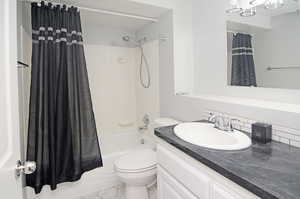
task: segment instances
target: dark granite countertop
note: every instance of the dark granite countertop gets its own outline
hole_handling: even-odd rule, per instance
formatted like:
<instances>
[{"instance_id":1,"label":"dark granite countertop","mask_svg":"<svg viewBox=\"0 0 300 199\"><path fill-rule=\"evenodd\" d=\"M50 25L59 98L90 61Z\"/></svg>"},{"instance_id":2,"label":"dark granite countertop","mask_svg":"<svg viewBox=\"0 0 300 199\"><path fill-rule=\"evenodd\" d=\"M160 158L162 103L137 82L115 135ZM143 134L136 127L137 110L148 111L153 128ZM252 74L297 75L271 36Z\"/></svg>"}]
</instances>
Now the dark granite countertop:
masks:
<instances>
[{"instance_id":1,"label":"dark granite countertop","mask_svg":"<svg viewBox=\"0 0 300 199\"><path fill-rule=\"evenodd\" d=\"M300 148L293 147L282 143L274 142L267 144L263 144L253 143L252 146L246 149L238 151L227 151L213 150L197 146L184 141L175 135L173 131L175 126L156 128L154 134L180 150L227 178L255 194L263 199L300 199Z\"/></svg>"}]
</instances>

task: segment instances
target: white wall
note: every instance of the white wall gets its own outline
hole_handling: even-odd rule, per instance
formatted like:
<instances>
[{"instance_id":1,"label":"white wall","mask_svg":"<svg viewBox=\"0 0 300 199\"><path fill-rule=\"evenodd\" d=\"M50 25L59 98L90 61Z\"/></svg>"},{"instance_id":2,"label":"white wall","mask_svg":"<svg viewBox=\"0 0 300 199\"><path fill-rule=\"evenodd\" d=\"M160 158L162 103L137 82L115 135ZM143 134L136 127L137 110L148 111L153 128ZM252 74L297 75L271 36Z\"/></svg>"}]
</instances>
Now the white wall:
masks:
<instances>
[{"instance_id":1,"label":"white wall","mask_svg":"<svg viewBox=\"0 0 300 199\"><path fill-rule=\"evenodd\" d=\"M85 45L85 53L89 77L90 87L92 95L93 107L96 119L98 133L101 134L132 130L136 130L136 97L135 84L136 64L135 60L136 52L134 48L116 47L100 45Z\"/></svg>"},{"instance_id":2,"label":"white wall","mask_svg":"<svg viewBox=\"0 0 300 199\"><path fill-rule=\"evenodd\" d=\"M90 21L85 20L85 13L81 14L82 22L82 26L84 39L84 43L90 45L88 44L95 45L107 45L111 46L128 47L135 47L132 43L124 42L122 39L123 36L127 36L127 35L134 38L135 34L135 32L134 31L130 31L120 28L107 26L105 25L99 25L91 23L88 22Z\"/></svg>"},{"instance_id":3,"label":"white wall","mask_svg":"<svg viewBox=\"0 0 300 199\"><path fill-rule=\"evenodd\" d=\"M300 83L299 79L300 75L300 70L295 69L283 70L279 70L269 71L265 69L268 67L279 67L300 66L300 60L299 56L300 46L300 16L296 13L288 13L290 14L281 15L276 17L272 17L272 29L269 31L260 31L253 37L253 41L255 53L254 58L255 58L255 62L257 78L257 82L260 87L281 88L300 89Z\"/></svg>"}]
</instances>

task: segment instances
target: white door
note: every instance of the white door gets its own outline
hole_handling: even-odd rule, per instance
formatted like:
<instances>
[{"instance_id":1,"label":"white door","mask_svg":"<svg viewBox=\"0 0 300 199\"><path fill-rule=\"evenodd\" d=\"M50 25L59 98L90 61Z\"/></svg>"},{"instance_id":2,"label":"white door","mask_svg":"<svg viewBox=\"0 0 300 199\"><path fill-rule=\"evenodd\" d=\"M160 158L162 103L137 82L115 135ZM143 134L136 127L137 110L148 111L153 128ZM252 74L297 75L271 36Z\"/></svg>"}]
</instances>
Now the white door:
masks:
<instances>
[{"instance_id":1,"label":"white door","mask_svg":"<svg viewBox=\"0 0 300 199\"><path fill-rule=\"evenodd\" d=\"M19 125L18 102L18 92L17 65L16 66L17 59L17 53L16 8L16 0L0 0L0 37L1 41L0 50L0 182L1 198L10 199L22 199L22 186L21 179L15 175L16 161L20 159L20 146Z\"/></svg>"}]
</instances>

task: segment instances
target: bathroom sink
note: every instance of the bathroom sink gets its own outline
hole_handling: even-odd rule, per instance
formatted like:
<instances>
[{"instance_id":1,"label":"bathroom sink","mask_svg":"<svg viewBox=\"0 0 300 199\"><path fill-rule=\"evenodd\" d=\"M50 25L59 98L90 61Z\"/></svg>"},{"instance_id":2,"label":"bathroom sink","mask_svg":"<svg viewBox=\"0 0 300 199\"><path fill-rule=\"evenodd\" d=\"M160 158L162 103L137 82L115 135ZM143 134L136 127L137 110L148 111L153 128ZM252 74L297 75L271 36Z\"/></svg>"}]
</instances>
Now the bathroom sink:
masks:
<instances>
[{"instance_id":1,"label":"bathroom sink","mask_svg":"<svg viewBox=\"0 0 300 199\"><path fill-rule=\"evenodd\" d=\"M251 145L251 139L247 135L242 132L235 130L232 132L228 132L224 131L214 128L214 125L210 123L190 122L192 123L184 123L177 125L174 129L174 133L180 138L185 141L195 145L207 148L221 150L239 150L247 148Z\"/></svg>"}]
</instances>

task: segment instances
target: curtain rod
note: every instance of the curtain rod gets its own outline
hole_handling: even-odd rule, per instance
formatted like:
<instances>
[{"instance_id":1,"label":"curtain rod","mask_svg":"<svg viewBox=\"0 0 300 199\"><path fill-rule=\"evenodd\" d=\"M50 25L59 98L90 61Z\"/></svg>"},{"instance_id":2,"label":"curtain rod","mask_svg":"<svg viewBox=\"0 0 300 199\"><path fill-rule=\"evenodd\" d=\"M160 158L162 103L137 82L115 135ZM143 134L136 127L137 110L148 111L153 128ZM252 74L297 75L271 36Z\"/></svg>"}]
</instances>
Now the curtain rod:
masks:
<instances>
[{"instance_id":1,"label":"curtain rod","mask_svg":"<svg viewBox=\"0 0 300 199\"><path fill-rule=\"evenodd\" d=\"M227 30L227 33L238 34L239 33L243 34L247 34L253 36L253 34L245 32L237 31L235 31Z\"/></svg>"},{"instance_id":2,"label":"curtain rod","mask_svg":"<svg viewBox=\"0 0 300 199\"><path fill-rule=\"evenodd\" d=\"M73 6L79 8L80 10L84 10L94 12L111 15L119 16L123 17L132 18L140 20L155 22L158 22L158 19L155 18L138 15L135 15L127 13L119 12L108 10L84 7L77 6ZM39 3L42 1L40 0L23 0L21 1L32 3L34 2ZM61 5L60 3L45 1L43 2L48 3L50 3L54 5ZM63 4L69 7L73 5L71 5L67 4Z\"/></svg>"}]
</instances>

